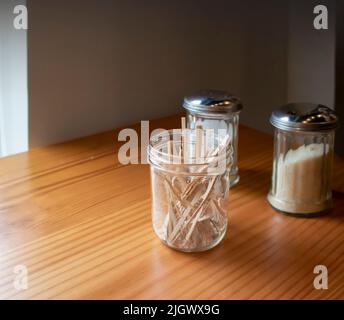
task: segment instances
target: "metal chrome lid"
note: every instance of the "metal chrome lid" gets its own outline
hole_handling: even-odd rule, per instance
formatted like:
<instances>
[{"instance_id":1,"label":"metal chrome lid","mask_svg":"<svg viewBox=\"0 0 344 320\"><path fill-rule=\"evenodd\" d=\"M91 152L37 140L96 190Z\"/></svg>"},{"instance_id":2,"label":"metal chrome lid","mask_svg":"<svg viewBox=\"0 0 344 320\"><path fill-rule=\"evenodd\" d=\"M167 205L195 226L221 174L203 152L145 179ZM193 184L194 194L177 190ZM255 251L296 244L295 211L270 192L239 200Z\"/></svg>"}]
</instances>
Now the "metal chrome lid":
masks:
<instances>
[{"instance_id":1,"label":"metal chrome lid","mask_svg":"<svg viewBox=\"0 0 344 320\"><path fill-rule=\"evenodd\" d=\"M205 113L203 112L216 113L221 113L219 114L239 112L243 107L241 101L238 97L234 96L229 93L224 91L214 90L202 90L184 98L183 107L188 110L192 112L198 112Z\"/></svg>"},{"instance_id":2,"label":"metal chrome lid","mask_svg":"<svg viewBox=\"0 0 344 320\"><path fill-rule=\"evenodd\" d=\"M303 103L292 103L281 107L281 108L272 112L270 119L271 124L280 129L294 131L318 131L335 129L338 125L338 118L335 112L331 109L325 106L319 104Z\"/></svg>"}]
</instances>

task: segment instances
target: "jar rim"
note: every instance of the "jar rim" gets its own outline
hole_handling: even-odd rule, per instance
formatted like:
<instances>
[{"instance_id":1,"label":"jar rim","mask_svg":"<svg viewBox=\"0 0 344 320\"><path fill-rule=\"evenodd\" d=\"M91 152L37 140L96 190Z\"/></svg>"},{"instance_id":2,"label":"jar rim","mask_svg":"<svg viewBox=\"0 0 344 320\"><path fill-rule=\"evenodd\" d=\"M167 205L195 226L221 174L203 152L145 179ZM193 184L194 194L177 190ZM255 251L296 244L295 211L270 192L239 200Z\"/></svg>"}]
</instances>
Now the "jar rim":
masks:
<instances>
[{"instance_id":1,"label":"jar rim","mask_svg":"<svg viewBox=\"0 0 344 320\"><path fill-rule=\"evenodd\" d=\"M228 161L232 154L232 150L230 140L228 134L216 134L213 129L169 129L171 130L164 130L152 136L149 143L148 152L148 162L153 166L161 170L172 172L177 174L198 175L218 175L225 172ZM208 141L210 147L207 151L206 144L200 156L196 156L195 151L198 134L197 130L201 132L202 141ZM209 134L212 135L213 141L210 141ZM167 144L173 144L172 148Z\"/></svg>"}]
</instances>

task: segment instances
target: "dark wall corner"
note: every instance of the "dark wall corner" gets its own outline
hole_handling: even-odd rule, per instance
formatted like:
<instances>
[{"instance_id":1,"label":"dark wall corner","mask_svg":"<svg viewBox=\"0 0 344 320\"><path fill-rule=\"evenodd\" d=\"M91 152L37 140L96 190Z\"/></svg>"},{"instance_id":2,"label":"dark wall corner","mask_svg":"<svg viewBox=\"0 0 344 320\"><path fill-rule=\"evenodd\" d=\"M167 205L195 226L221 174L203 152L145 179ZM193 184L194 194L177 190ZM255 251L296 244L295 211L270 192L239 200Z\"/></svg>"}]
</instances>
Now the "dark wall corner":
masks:
<instances>
[{"instance_id":1,"label":"dark wall corner","mask_svg":"<svg viewBox=\"0 0 344 320\"><path fill-rule=\"evenodd\" d=\"M335 109L339 116L340 120L340 127L337 131L336 136L336 142L335 149L338 154L344 155L344 1L338 0L336 2L336 65L335 72L336 82L335 95Z\"/></svg>"}]
</instances>

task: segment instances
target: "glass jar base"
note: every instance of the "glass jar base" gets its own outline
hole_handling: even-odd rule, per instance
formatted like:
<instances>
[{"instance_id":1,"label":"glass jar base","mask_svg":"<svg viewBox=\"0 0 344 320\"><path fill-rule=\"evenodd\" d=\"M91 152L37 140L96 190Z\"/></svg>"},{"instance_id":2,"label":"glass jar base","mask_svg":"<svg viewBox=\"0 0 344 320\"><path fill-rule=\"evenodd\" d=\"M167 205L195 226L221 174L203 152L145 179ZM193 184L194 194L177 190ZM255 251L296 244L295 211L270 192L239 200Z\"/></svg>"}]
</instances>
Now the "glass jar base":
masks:
<instances>
[{"instance_id":1,"label":"glass jar base","mask_svg":"<svg viewBox=\"0 0 344 320\"><path fill-rule=\"evenodd\" d=\"M168 247L174 250L181 252L190 253L194 253L207 251L212 249L221 243L224 238L227 232L227 225L225 230L224 230L222 235L218 237L218 239L209 245L205 247L193 248L188 248L178 247L171 244L166 241L158 236L158 237L163 244Z\"/></svg>"},{"instance_id":2,"label":"glass jar base","mask_svg":"<svg viewBox=\"0 0 344 320\"><path fill-rule=\"evenodd\" d=\"M235 187L233 186L237 185L240 180L240 176L236 174L237 175L230 175L229 180L229 186L231 187Z\"/></svg>"},{"instance_id":3,"label":"glass jar base","mask_svg":"<svg viewBox=\"0 0 344 320\"><path fill-rule=\"evenodd\" d=\"M289 203L285 201L278 199L270 194L269 194L267 198L270 205L278 212L287 215L303 218L311 217L315 217L328 214L332 208L332 199L330 199L321 204L307 205L297 205L294 203Z\"/></svg>"}]
</instances>

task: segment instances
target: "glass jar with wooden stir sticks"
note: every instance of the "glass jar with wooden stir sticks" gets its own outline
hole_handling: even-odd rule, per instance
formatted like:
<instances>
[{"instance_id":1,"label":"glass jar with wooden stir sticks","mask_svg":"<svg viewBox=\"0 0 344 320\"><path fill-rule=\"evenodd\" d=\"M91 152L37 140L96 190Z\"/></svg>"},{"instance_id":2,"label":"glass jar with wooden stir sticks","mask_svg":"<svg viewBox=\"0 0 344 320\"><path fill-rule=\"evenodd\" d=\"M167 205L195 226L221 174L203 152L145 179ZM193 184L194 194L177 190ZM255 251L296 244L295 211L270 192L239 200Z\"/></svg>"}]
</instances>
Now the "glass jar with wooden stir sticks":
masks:
<instances>
[{"instance_id":1,"label":"glass jar with wooden stir sticks","mask_svg":"<svg viewBox=\"0 0 344 320\"><path fill-rule=\"evenodd\" d=\"M227 133L215 134L213 130L203 130L199 128L193 130L187 129L183 130L177 129L161 132L151 137L148 153L148 157L151 167L152 207L152 220L154 230L159 238L168 246L181 251L192 252L208 250L218 244L223 238L226 232L228 220L227 213L227 205L229 194L229 187L227 169L228 159L232 158L232 151L231 142Z\"/></svg>"}]
</instances>

